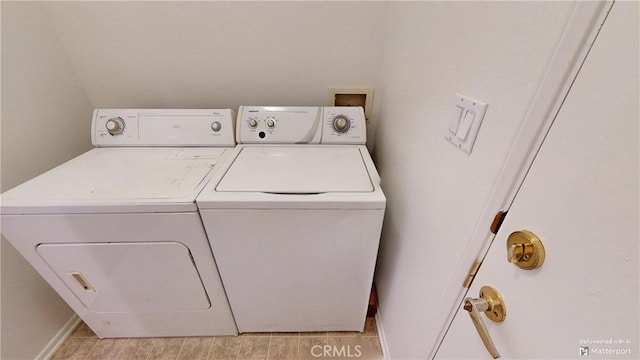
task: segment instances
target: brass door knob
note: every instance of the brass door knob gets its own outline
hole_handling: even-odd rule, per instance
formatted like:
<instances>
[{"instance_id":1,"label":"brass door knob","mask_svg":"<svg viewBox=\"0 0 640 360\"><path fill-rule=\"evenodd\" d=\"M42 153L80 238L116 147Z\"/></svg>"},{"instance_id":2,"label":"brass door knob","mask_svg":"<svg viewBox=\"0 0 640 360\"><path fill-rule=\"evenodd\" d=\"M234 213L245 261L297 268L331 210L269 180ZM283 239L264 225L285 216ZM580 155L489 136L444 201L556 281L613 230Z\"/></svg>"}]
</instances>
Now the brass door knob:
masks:
<instances>
[{"instance_id":1,"label":"brass door knob","mask_svg":"<svg viewBox=\"0 0 640 360\"><path fill-rule=\"evenodd\" d=\"M466 298L464 302L464 309L469 312L472 321L483 343L488 351L494 359L501 358L492 340L480 315L480 312L484 312L489 319L495 322L501 322L505 320L506 316L506 308L501 294L494 288L490 286L483 286L480 291L480 298Z\"/></svg>"},{"instance_id":2,"label":"brass door knob","mask_svg":"<svg viewBox=\"0 0 640 360\"><path fill-rule=\"evenodd\" d=\"M512 233L507 240L507 260L524 270L532 270L538 268L544 263L545 257L545 250L543 245L539 238L532 232L525 230L521 230Z\"/></svg>"}]
</instances>

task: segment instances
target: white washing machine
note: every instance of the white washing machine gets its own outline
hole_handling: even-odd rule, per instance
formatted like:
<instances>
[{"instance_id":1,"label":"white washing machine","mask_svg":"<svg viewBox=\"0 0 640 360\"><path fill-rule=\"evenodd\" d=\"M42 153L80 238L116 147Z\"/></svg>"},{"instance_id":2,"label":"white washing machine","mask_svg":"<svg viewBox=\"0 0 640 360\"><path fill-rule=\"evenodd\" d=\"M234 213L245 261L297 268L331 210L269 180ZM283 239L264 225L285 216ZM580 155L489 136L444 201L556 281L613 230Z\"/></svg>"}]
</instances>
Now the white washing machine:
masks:
<instances>
[{"instance_id":1,"label":"white washing machine","mask_svg":"<svg viewBox=\"0 0 640 360\"><path fill-rule=\"evenodd\" d=\"M216 164L230 154L235 146L234 131L235 115L232 110L164 110L100 109L93 112L91 137L95 148L2 194L1 199L2 234L27 260L99 337L139 337L237 335L237 330L195 202L197 195L217 169Z\"/></svg>"},{"instance_id":2,"label":"white washing machine","mask_svg":"<svg viewBox=\"0 0 640 360\"><path fill-rule=\"evenodd\" d=\"M377 254L386 200L380 186L380 179L365 145L366 135L364 112L358 107L257 107L245 106L239 108L236 138L239 144L234 155L228 159L196 199L227 293L239 332L346 331L363 331Z\"/></svg>"}]
</instances>

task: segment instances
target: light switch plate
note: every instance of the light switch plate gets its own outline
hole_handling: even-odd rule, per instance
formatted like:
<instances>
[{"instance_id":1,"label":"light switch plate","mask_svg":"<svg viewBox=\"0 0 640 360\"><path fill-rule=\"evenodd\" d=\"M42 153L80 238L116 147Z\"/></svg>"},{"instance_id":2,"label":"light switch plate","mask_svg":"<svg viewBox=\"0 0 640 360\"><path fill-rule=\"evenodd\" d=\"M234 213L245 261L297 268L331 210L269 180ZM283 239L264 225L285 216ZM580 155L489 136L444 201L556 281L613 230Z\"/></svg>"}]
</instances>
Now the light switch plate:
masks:
<instances>
[{"instance_id":1,"label":"light switch plate","mask_svg":"<svg viewBox=\"0 0 640 360\"><path fill-rule=\"evenodd\" d=\"M471 153L486 111L488 104L457 93L452 106L451 116L447 133L445 138L462 150L469 154Z\"/></svg>"}]
</instances>

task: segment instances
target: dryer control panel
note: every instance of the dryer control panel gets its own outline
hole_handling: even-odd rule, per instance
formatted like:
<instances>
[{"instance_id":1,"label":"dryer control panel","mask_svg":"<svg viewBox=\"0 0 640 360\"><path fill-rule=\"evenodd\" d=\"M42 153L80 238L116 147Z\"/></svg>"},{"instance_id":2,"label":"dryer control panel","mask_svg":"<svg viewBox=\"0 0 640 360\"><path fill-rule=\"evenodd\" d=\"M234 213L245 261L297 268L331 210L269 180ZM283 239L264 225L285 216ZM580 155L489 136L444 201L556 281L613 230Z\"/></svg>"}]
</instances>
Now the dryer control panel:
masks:
<instances>
[{"instance_id":1,"label":"dryer control panel","mask_svg":"<svg viewBox=\"0 0 640 360\"><path fill-rule=\"evenodd\" d=\"M96 109L93 114L92 125L92 144L98 147L130 146L196 146L200 147L215 146L235 146L234 130L235 124L235 112L230 109Z\"/></svg>"},{"instance_id":2,"label":"dryer control panel","mask_svg":"<svg viewBox=\"0 0 640 360\"><path fill-rule=\"evenodd\" d=\"M265 106L241 106L238 111L238 117L236 131L236 142L241 143L296 144L366 144L366 122L364 111L361 107L317 107Z\"/></svg>"}]
</instances>

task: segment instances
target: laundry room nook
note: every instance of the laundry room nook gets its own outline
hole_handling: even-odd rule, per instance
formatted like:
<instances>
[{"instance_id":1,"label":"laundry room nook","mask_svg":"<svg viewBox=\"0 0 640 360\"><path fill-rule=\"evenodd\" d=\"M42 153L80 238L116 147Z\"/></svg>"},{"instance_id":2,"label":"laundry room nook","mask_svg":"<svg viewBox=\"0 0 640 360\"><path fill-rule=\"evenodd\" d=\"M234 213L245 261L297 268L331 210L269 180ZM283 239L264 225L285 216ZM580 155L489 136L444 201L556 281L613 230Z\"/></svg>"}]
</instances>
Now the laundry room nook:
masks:
<instances>
[{"instance_id":1,"label":"laundry room nook","mask_svg":"<svg viewBox=\"0 0 640 360\"><path fill-rule=\"evenodd\" d=\"M471 2L322 1L0 2L1 67L0 180L1 247L0 359L405 359L638 358L639 346L640 131L639 126L640 3L623 1ZM366 107L339 107L366 101ZM63 177L81 167L90 170Z\"/></svg>"}]
</instances>

